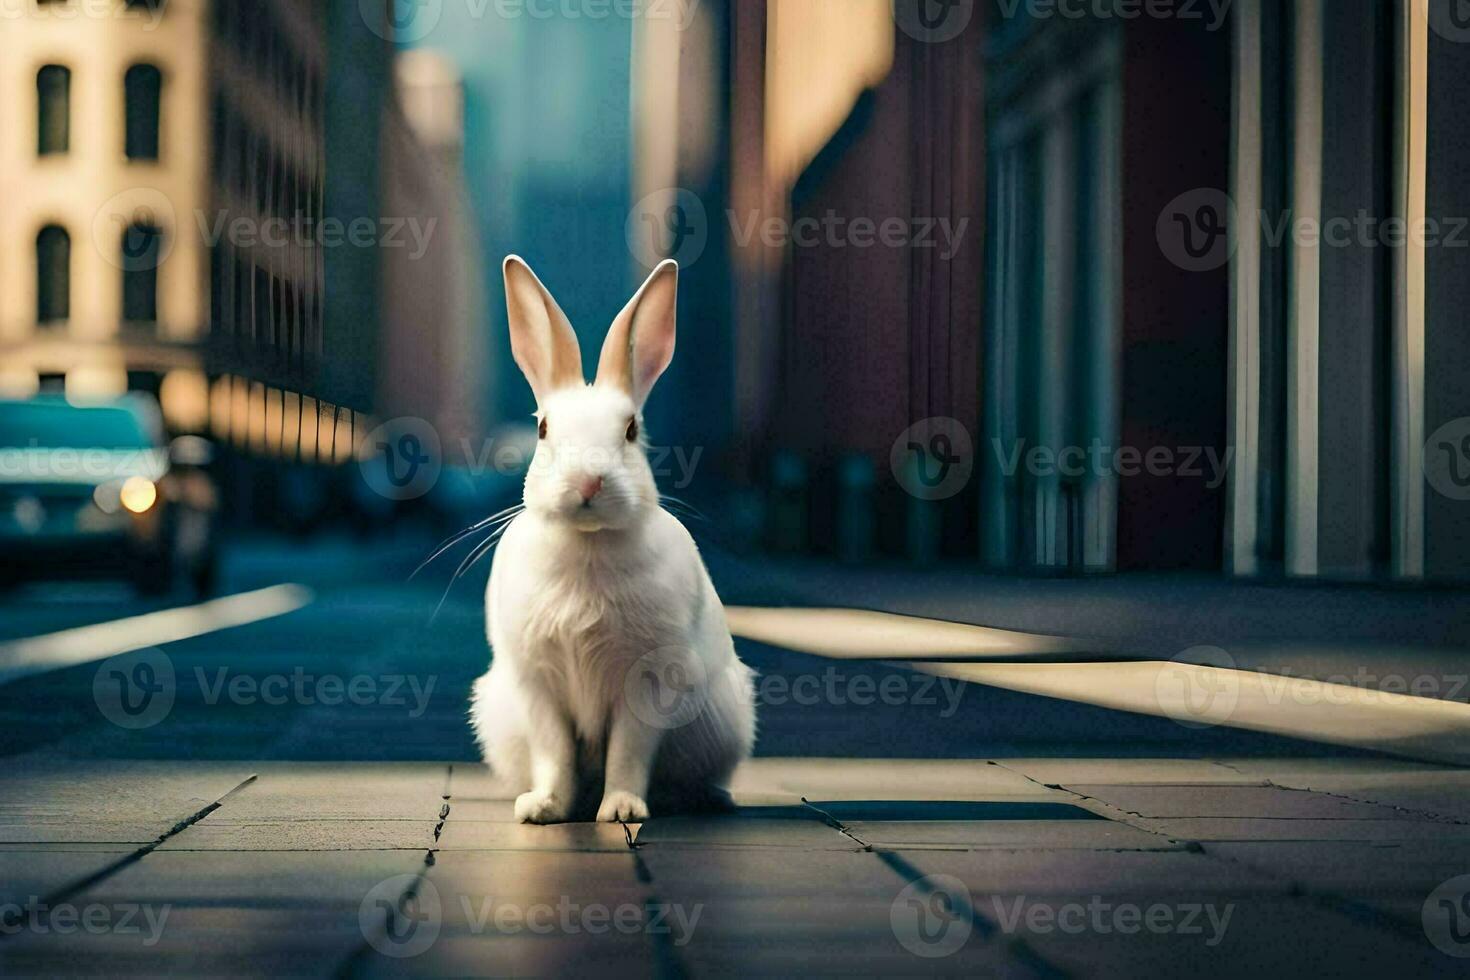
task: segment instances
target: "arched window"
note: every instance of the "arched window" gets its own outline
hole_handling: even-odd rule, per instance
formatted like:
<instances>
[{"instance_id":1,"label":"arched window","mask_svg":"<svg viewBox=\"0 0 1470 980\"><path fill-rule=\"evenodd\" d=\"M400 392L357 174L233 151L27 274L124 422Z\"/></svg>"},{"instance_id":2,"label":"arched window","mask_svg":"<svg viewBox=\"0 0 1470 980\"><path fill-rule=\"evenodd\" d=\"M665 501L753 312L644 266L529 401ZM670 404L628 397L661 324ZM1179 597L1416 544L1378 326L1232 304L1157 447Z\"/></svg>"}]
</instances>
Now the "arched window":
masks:
<instances>
[{"instance_id":1,"label":"arched window","mask_svg":"<svg viewBox=\"0 0 1470 980\"><path fill-rule=\"evenodd\" d=\"M37 288L37 321L41 324L63 322L69 318L70 282L70 238L65 229L56 225L48 225L38 233L36 244Z\"/></svg>"},{"instance_id":2,"label":"arched window","mask_svg":"<svg viewBox=\"0 0 1470 980\"><path fill-rule=\"evenodd\" d=\"M42 155L63 154L69 150L70 69L59 65L45 65L37 73L38 115L38 153Z\"/></svg>"},{"instance_id":3,"label":"arched window","mask_svg":"<svg viewBox=\"0 0 1470 980\"><path fill-rule=\"evenodd\" d=\"M128 322L152 322L157 320L157 282L164 231L154 225L135 223L122 233L121 252L123 275L123 319Z\"/></svg>"},{"instance_id":4,"label":"arched window","mask_svg":"<svg viewBox=\"0 0 1470 980\"><path fill-rule=\"evenodd\" d=\"M160 107L162 83L162 74L156 66L144 63L132 66L125 75L125 154L129 160L157 160L159 156Z\"/></svg>"}]
</instances>

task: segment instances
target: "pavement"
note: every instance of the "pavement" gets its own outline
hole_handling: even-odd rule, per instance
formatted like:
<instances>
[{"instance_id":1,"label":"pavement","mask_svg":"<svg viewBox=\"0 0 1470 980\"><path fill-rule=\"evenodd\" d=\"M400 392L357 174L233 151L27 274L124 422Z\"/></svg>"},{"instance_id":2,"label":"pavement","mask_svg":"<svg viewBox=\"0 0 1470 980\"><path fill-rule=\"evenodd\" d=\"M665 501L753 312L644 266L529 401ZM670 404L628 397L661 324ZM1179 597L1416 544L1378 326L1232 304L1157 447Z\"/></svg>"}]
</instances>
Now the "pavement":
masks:
<instances>
[{"instance_id":1,"label":"pavement","mask_svg":"<svg viewBox=\"0 0 1470 980\"><path fill-rule=\"evenodd\" d=\"M448 574L407 582L424 540L247 541L232 548L222 584L231 613L180 598L148 602L103 586L31 586L0 600L0 666L22 648L40 665L0 684L0 974L15 975L547 976L878 975L1136 976L1184 971L1212 977L1294 968L1344 976L1460 974L1470 953L1470 770L1021 694L915 672L900 663L831 660L742 640L739 653L761 671L758 756L737 773L733 816L656 818L641 825L518 826L509 800L476 758L465 720L467 689L489 659L482 636L483 566L458 584L435 614ZM1376 677L1415 671L1453 700L1468 599L1458 592L1233 587L1203 582L1016 582L960 573L764 564L715 551L710 563L727 603L859 606L1022 630L1093 637L1106 646L1160 657L1175 645L1216 642L1243 661L1326 672L1375 654ZM98 639L137 634L137 647L114 657ZM269 604L286 581L300 589L300 602Z\"/></svg>"},{"instance_id":2,"label":"pavement","mask_svg":"<svg viewBox=\"0 0 1470 980\"><path fill-rule=\"evenodd\" d=\"M541 976L1017 976L1462 975L1470 946L1464 919L1470 877L1470 773L1393 761L1026 759L991 760L756 759L738 774L736 815L655 819L640 825L580 824L536 828L512 822L510 800L478 764L20 762L0 788L0 852L6 917L0 962L4 975Z\"/></svg>"}]
</instances>

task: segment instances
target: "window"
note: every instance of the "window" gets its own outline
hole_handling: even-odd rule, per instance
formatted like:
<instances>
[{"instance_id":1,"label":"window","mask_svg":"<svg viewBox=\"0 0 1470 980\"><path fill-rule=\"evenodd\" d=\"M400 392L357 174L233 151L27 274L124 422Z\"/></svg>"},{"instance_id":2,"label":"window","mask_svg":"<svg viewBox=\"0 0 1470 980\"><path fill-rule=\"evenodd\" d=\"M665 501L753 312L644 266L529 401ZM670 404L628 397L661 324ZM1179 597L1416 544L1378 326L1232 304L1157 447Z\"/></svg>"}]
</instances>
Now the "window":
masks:
<instances>
[{"instance_id":1,"label":"window","mask_svg":"<svg viewBox=\"0 0 1470 980\"><path fill-rule=\"evenodd\" d=\"M70 237L64 229L56 225L49 225L42 229L38 235L36 245L37 271L37 320L41 324L63 322L69 318L70 279Z\"/></svg>"},{"instance_id":2,"label":"window","mask_svg":"<svg viewBox=\"0 0 1470 980\"><path fill-rule=\"evenodd\" d=\"M37 75L38 115L38 155L65 154L69 147L70 70L60 65L46 65L40 69Z\"/></svg>"},{"instance_id":3,"label":"window","mask_svg":"<svg viewBox=\"0 0 1470 980\"><path fill-rule=\"evenodd\" d=\"M129 160L157 160L159 156L160 106L162 82L162 74L156 66L149 64L137 64L128 70L125 77L125 153Z\"/></svg>"},{"instance_id":4,"label":"window","mask_svg":"<svg viewBox=\"0 0 1470 980\"><path fill-rule=\"evenodd\" d=\"M145 224L133 224L123 233L121 247L123 274L123 320L129 322L154 322L157 318L157 272L160 261L163 232L156 226Z\"/></svg>"}]
</instances>

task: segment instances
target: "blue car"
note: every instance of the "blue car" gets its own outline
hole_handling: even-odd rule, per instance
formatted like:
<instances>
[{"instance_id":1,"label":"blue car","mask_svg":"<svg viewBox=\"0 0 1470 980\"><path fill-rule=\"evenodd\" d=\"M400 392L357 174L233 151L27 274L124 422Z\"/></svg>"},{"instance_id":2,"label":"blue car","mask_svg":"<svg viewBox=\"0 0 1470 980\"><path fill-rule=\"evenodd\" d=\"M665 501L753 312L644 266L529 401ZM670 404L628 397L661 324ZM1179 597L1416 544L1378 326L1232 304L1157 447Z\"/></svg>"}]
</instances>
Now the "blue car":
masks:
<instances>
[{"instance_id":1,"label":"blue car","mask_svg":"<svg viewBox=\"0 0 1470 980\"><path fill-rule=\"evenodd\" d=\"M0 581L10 586L29 580L126 576L147 594L169 593L181 579L205 594L212 589L215 569L214 524L217 494L207 470L212 447L198 436L166 441L158 404L150 395L133 394L115 400L77 405L59 396L44 395L22 401L0 401L0 549L7 557L0 569Z\"/></svg>"}]
</instances>

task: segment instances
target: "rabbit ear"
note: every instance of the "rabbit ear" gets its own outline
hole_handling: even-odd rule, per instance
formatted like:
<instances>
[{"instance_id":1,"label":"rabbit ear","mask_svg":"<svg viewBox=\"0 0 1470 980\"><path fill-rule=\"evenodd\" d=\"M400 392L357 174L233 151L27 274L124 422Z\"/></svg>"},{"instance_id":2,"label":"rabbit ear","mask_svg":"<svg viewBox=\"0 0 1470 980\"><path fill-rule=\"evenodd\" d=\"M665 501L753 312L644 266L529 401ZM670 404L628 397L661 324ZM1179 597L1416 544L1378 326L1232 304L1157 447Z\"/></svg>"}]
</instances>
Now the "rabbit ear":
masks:
<instances>
[{"instance_id":1,"label":"rabbit ear","mask_svg":"<svg viewBox=\"0 0 1470 980\"><path fill-rule=\"evenodd\" d=\"M669 258L657 267L613 322L601 352L596 381L597 385L618 388L626 392L640 409L653 385L671 362L675 346L678 264Z\"/></svg>"},{"instance_id":2,"label":"rabbit ear","mask_svg":"<svg viewBox=\"0 0 1470 980\"><path fill-rule=\"evenodd\" d=\"M511 255L504 260L503 269L512 352L515 361L531 385L540 407L544 407L547 396L558 388L584 385L580 350L571 324L554 299L527 264L519 256Z\"/></svg>"}]
</instances>

